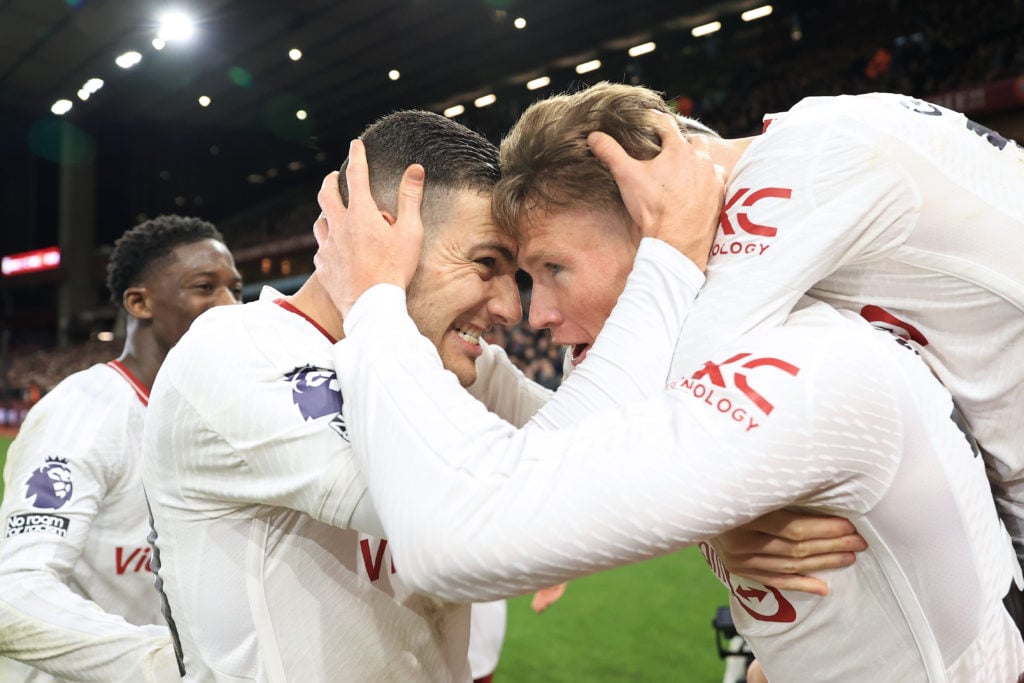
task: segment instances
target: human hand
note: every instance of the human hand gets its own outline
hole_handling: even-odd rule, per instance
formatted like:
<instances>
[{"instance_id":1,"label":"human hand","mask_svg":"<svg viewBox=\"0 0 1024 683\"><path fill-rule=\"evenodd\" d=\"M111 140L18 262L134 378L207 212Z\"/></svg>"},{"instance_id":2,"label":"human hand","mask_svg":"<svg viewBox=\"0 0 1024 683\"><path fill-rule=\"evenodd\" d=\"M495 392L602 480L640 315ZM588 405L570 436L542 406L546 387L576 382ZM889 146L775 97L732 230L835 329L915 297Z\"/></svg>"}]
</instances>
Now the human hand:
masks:
<instances>
[{"instance_id":1,"label":"human hand","mask_svg":"<svg viewBox=\"0 0 1024 683\"><path fill-rule=\"evenodd\" d=\"M783 590L794 590L821 595L828 595L828 586L824 581L807 575L813 572L849 566L856 561L855 553L867 549L867 544L848 520L838 517L829 517L778 510L737 528L724 533L712 540L713 544L728 572Z\"/></svg>"},{"instance_id":2,"label":"human hand","mask_svg":"<svg viewBox=\"0 0 1024 683\"><path fill-rule=\"evenodd\" d=\"M339 172L333 172L326 177L318 194L318 201L323 213L314 226L314 232L319 248L314 258L317 276L341 314L345 316L360 295L375 284L386 283L407 287L418 264L423 235L419 209L423 194L424 172L422 165L413 164L405 171L398 189L397 218L379 210L370 192L368 170L364 145L359 139L351 143L346 179L349 192L349 207L345 207L338 188Z\"/></svg>"},{"instance_id":3,"label":"human hand","mask_svg":"<svg viewBox=\"0 0 1024 683\"><path fill-rule=\"evenodd\" d=\"M706 135L694 135L687 139L683 137L674 116L652 110L662 147L661 151L655 158L645 161L634 159L610 136L601 132L593 132L588 137L588 144L594 155L608 167L618 186L627 210L641 229L643 236L661 239L678 249L703 271L707 265L709 252L717 230L725 189L723 169L712 162Z\"/></svg>"},{"instance_id":4,"label":"human hand","mask_svg":"<svg viewBox=\"0 0 1024 683\"><path fill-rule=\"evenodd\" d=\"M567 582L558 585L539 590L535 594L531 602L531 607L535 613L540 614L552 604L557 601L563 596L567 586Z\"/></svg>"}]
</instances>

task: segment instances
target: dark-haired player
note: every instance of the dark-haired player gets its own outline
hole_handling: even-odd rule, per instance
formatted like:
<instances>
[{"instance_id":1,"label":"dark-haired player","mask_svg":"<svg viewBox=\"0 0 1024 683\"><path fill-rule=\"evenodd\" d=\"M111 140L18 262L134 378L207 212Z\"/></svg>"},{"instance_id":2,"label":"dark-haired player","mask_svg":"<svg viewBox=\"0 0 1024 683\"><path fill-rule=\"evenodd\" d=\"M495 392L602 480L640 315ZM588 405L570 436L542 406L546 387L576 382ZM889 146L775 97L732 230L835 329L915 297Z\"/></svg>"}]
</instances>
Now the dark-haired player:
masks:
<instances>
[{"instance_id":1,"label":"dark-haired player","mask_svg":"<svg viewBox=\"0 0 1024 683\"><path fill-rule=\"evenodd\" d=\"M177 681L178 672L167 629L149 571L148 518L140 471L142 429L149 388L166 354L197 316L212 306L239 302L242 281L216 227L196 218L163 215L132 228L117 241L108 266L107 284L112 300L127 313L127 336L121 357L68 376L32 409L9 451L4 474L5 493L0 515L4 533L0 546L0 654L0 681Z\"/></svg>"}]
</instances>

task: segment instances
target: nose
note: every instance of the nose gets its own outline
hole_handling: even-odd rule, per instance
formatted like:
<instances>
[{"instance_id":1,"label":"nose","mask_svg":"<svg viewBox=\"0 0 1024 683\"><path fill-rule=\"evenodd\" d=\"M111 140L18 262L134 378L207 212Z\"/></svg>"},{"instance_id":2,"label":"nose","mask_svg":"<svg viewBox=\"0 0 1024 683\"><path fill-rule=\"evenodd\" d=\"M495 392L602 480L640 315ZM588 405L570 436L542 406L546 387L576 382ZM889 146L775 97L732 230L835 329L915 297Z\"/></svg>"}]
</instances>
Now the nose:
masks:
<instances>
[{"instance_id":1,"label":"nose","mask_svg":"<svg viewBox=\"0 0 1024 683\"><path fill-rule=\"evenodd\" d=\"M510 274L493 278L494 288L488 306L488 311L498 324L507 326L517 324L522 318L522 306L518 288L514 276Z\"/></svg>"},{"instance_id":2,"label":"nose","mask_svg":"<svg viewBox=\"0 0 1024 683\"><path fill-rule=\"evenodd\" d=\"M529 323L531 327L538 330L547 328L553 329L562 323L562 316L557 305L556 299L546 286L539 284L535 279L532 291L529 309Z\"/></svg>"}]
</instances>

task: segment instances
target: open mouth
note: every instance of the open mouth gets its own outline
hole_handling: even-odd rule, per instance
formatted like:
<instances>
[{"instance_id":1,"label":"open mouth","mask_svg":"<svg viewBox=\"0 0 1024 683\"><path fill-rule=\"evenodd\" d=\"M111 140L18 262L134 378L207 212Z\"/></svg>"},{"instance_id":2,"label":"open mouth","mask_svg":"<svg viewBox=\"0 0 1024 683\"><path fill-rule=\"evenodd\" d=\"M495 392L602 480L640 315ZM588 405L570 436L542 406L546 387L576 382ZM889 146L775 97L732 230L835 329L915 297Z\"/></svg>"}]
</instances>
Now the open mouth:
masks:
<instances>
[{"instance_id":1,"label":"open mouth","mask_svg":"<svg viewBox=\"0 0 1024 683\"><path fill-rule=\"evenodd\" d=\"M590 345L589 343L583 343L581 344L577 344L572 347L571 363L574 367L578 365L584 360Z\"/></svg>"},{"instance_id":2,"label":"open mouth","mask_svg":"<svg viewBox=\"0 0 1024 683\"><path fill-rule=\"evenodd\" d=\"M469 344L476 346L480 346L480 338L482 334L482 330L477 330L463 329L455 326L454 331L461 339Z\"/></svg>"}]
</instances>

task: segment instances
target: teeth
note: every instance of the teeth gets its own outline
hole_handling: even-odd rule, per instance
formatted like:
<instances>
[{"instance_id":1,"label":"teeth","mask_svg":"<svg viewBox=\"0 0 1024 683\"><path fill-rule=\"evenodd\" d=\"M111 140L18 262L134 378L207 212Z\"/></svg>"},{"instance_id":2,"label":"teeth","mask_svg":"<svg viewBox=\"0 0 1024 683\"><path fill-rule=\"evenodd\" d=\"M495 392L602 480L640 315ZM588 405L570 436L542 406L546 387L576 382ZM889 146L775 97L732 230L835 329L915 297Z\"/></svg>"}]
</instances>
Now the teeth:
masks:
<instances>
[{"instance_id":1,"label":"teeth","mask_svg":"<svg viewBox=\"0 0 1024 683\"><path fill-rule=\"evenodd\" d=\"M475 345L479 345L480 332L475 332L465 331L455 327L455 332L463 339L468 342Z\"/></svg>"}]
</instances>

